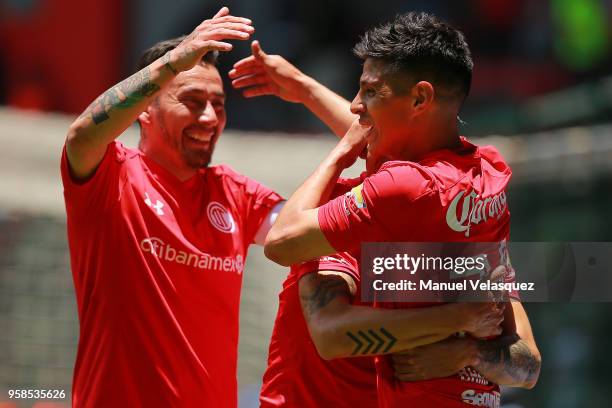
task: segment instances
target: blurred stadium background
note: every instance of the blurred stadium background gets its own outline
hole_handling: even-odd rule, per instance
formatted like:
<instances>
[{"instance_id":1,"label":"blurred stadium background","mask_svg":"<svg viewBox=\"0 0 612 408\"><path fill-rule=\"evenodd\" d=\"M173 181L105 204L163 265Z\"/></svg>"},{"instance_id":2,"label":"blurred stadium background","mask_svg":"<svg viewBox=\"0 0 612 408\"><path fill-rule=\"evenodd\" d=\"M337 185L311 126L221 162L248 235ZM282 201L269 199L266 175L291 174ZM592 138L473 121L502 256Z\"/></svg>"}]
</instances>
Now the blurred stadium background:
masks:
<instances>
[{"instance_id":1,"label":"blurred stadium background","mask_svg":"<svg viewBox=\"0 0 612 408\"><path fill-rule=\"evenodd\" d=\"M227 0L231 13L252 18L265 51L282 55L349 99L356 93L360 65L349 51L365 28L406 10L431 11L464 29L476 60L472 93L462 113L462 133L500 148L515 170L509 197L513 220L512 239L516 241L612 241L612 0L428 0L371 2L366 0L294 1L272 0ZM223 4L213 1L183 0L170 3L160 0L0 0L0 199L0 407L31 407L36 401L9 401L8 389L63 389L69 395L78 330L65 233L65 220L58 164L65 131L73 118L98 94L130 73L140 51L161 39L186 33ZM609 346L612 333L612 305L603 303L583 304L526 304L544 360L540 382L533 391L507 389L503 399L504 407L609 407L612 361ZM254 101L244 99L226 85L229 124L215 154L215 162L224 162L287 195L303 180L334 143L334 139L305 109L267 97ZM286 271L264 260L260 248L251 248L242 296L239 374L241 408L257 407L257 393L266 360L268 341L277 305L277 294ZM220 71L225 74L234 62L248 54L247 44L237 44L233 53L221 58ZM39 402L36 408L67 407L69 400ZM137 131L131 128L123 138L128 144L135 145Z\"/></svg>"}]
</instances>

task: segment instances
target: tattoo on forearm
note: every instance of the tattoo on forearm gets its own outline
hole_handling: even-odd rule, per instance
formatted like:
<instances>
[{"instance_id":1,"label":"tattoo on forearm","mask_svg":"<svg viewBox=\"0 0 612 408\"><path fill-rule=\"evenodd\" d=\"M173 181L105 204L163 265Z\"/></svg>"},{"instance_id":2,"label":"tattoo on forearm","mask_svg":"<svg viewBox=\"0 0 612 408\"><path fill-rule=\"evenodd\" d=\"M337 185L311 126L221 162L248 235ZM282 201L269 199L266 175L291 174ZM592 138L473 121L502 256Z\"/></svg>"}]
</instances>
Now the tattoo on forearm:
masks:
<instances>
[{"instance_id":1,"label":"tattoo on forearm","mask_svg":"<svg viewBox=\"0 0 612 408\"><path fill-rule=\"evenodd\" d=\"M527 344L517 336L513 336L509 339L505 339L489 341L483 341L479 343L481 358L482 363L501 370L505 374L512 378L516 383L530 382L534 380L538 373L540 364L532 353Z\"/></svg>"},{"instance_id":2,"label":"tattoo on forearm","mask_svg":"<svg viewBox=\"0 0 612 408\"><path fill-rule=\"evenodd\" d=\"M333 278L331 279L324 279L320 281L312 292L308 294L300 295L302 305L304 312L308 315L315 313L326 306L335 298L339 296L348 297L349 295L347 284L342 278ZM307 275L305 279L311 279Z\"/></svg>"},{"instance_id":3,"label":"tattoo on forearm","mask_svg":"<svg viewBox=\"0 0 612 408\"><path fill-rule=\"evenodd\" d=\"M390 332L383 327L378 330L374 329L368 329L367 331L359 330L356 332L346 332L347 335L356 345L351 355L373 355L387 353L395 344L397 340Z\"/></svg>"},{"instance_id":4,"label":"tattoo on forearm","mask_svg":"<svg viewBox=\"0 0 612 408\"><path fill-rule=\"evenodd\" d=\"M510 358L506 367L506 371L509 373L522 373L525 380L533 380L539 369L539 363L531 352L527 344L522 340L521 340L510 347L510 351L509 352Z\"/></svg>"},{"instance_id":5,"label":"tattoo on forearm","mask_svg":"<svg viewBox=\"0 0 612 408\"><path fill-rule=\"evenodd\" d=\"M80 117L91 117L92 121L97 125L107 120L111 112L118 109L124 109L132 107L139 103L144 99L151 96L161 88L151 81L151 75L150 68L146 67L107 91L95 100L83 113Z\"/></svg>"}]
</instances>

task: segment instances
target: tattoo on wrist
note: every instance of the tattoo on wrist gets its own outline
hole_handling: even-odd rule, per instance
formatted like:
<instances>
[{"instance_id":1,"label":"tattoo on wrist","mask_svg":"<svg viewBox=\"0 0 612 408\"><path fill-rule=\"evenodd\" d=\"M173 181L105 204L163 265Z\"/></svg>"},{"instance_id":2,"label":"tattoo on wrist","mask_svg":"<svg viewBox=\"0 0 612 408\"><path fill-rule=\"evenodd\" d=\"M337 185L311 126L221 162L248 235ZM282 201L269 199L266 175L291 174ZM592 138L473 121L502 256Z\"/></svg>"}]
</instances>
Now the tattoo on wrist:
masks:
<instances>
[{"instance_id":1,"label":"tattoo on wrist","mask_svg":"<svg viewBox=\"0 0 612 408\"><path fill-rule=\"evenodd\" d=\"M151 81L151 73L148 66L107 91L95 100L83 113L80 117L91 117L92 121L97 125L107 120L111 112L118 109L124 109L132 107L139 103L144 99L151 96L159 91L160 87Z\"/></svg>"},{"instance_id":2,"label":"tattoo on wrist","mask_svg":"<svg viewBox=\"0 0 612 408\"><path fill-rule=\"evenodd\" d=\"M388 353L397 341L397 338L393 336L390 332L383 327L378 330L374 329L367 329L367 331L359 330L355 332L346 332L347 335L356 345L351 355L374 355Z\"/></svg>"},{"instance_id":3,"label":"tattoo on wrist","mask_svg":"<svg viewBox=\"0 0 612 408\"><path fill-rule=\"evenodd\" d=\"M162 62L164 63L164 67L171 71L174 75L178 75L178 71L171 65L170 61L170 57L171 51L168 51L162 58Z\"/></svg>"},{"instance_id":4,"label":"tattoo on wrist","mask_svg":"<svg viewBox=\"0 0 612 408\"><path fill-rule=\"evenodd\" d=\"M480 341L478 344L482 364L487 365L496 366L517 383L530 382L534 380L538 373L540 364L536 358L532 353L527 343L515 335L497 340L487 341Z\"/></svg>"}]
</instances>

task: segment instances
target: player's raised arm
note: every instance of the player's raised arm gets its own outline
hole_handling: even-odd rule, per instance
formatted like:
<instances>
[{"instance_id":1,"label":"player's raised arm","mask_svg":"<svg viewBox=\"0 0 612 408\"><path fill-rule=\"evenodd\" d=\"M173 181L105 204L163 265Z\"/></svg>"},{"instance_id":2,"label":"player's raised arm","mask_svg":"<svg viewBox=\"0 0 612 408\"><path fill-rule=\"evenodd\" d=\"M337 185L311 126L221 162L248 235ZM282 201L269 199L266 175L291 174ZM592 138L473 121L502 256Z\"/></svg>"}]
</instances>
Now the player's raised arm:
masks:
<instances>
[{"instance_id":1,"label":"player's raised arm","mask_svg":"<svg viewBox=\"0 0 612 408\"><path fill-rule=\"evenodd\" d=\"M299 282L299 292L303 313L312 339L321 357L327 359L385 354L392 353L440 341L455 333L462 331L488 336L499 335L501 331L500 325L503 319L503 312L495 307L493 303L461 303L440 305L436 307L412 309L376 309L369 307L350 304L350 299L355 293L355 283L348 274L334 271L319 271L304 275Z\"/></svg>"},{"instance_id":2,"label":"player's raised arm","mask_svg":"<svg viewBox=\"0 0 612 408\"><path fill-rule=\"evenodd\" d=\"M541 357L534 339L528 318L521 303L517 301L513 301L506 305L503 326L504 330L501 336L492 340L477 340L469 338L450 338L441 342L413 349L394 355L393 359L397 378L403 381L418 381L449 376L456 373L465 366L472 366L488 380L497 384L530 389L534 387L538 380L541 364Z\"/></svg>"},{"instance_id":3,"label":"player's raised arm","mask_svg":"<svg viewBox=\"0 0 612 408\"><path fill-rule=\"evenodd\" d=\"M252 41L252 55L237 62L229 73L233 86L237 89L241 89L244 96L249 98L264 95L274 95L288 102L301 103L322 121L339 137L344 136L351 124L358 117L350 112L350 102L323 85L313 78L308 76L281 56L277 55L270 55L264 52L258 41Z\"/></svg>"},{"instance_id":4,"label":"player's raised arm","mask_svg":"<svg viewBox=\"0 0 612 408\"><path fill-rule=\"evenodd\" d=\"M376 132L370 127L361 125L355 120L347 133L314 172L292 195L283 208L267 236L264 249L266 256L276 263L287 266L317 257L338 252L329 242L320 227L318 220L318 211L320 206L328 201L333 187L342 171L352 165L366 146L366 139Z\"/></svg>"},{"instance_id":5,"label":"player's raised arm","mask_svg":"<svg viewBox=\"0 0 612 408\"><path fill-rule=\"evenodd\" d=\"M176 75L193 67L210 51L229 51L233 46L223 40L247 40L254 31L249 19L231 16L227 7L223 7L214 17L203 22L174 49L133 75L112 87L97 98L70 126L66 140L66 154L74 177L82 179L86 178L93 173L103 158L107 145L129 127L156 96Z\"/></svg>"}]
</instances>

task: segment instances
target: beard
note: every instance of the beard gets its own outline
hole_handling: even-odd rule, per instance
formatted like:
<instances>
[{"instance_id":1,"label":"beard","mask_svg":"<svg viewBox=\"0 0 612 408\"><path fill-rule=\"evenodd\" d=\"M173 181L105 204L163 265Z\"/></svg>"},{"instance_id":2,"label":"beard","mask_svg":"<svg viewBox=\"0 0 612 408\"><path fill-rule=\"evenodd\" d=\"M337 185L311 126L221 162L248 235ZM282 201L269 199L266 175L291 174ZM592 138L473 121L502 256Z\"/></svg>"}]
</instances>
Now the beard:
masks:
<instances>
[{"instance_id":1,"label":"beard","mask_svg":"<svg viewBox=\"0 0 612 408\"><path fill-rule=\"evenodd\" d=\"M180 149L181 156L187 165L191 168L196 169L205 168L209 166L211 160L212 154L212 148L204 150L205 149L190 149L183 147Z\"/></svg>"},{"instance_id":2,"label":"beard","mask_svg":"<svg viewBox=\"0 0 612 408\"><path fill-rule=\"evenodd\" d=\"M172 150L178 152L180 156L188 167L195 169L207 168L210 164L214 147L212 140L208 148L188 148L182 141L183 136L180 138L171 136L166 127L164 120L162 119L159 124L162 136L167 146Z\"/></svg>"}]
</instances>

